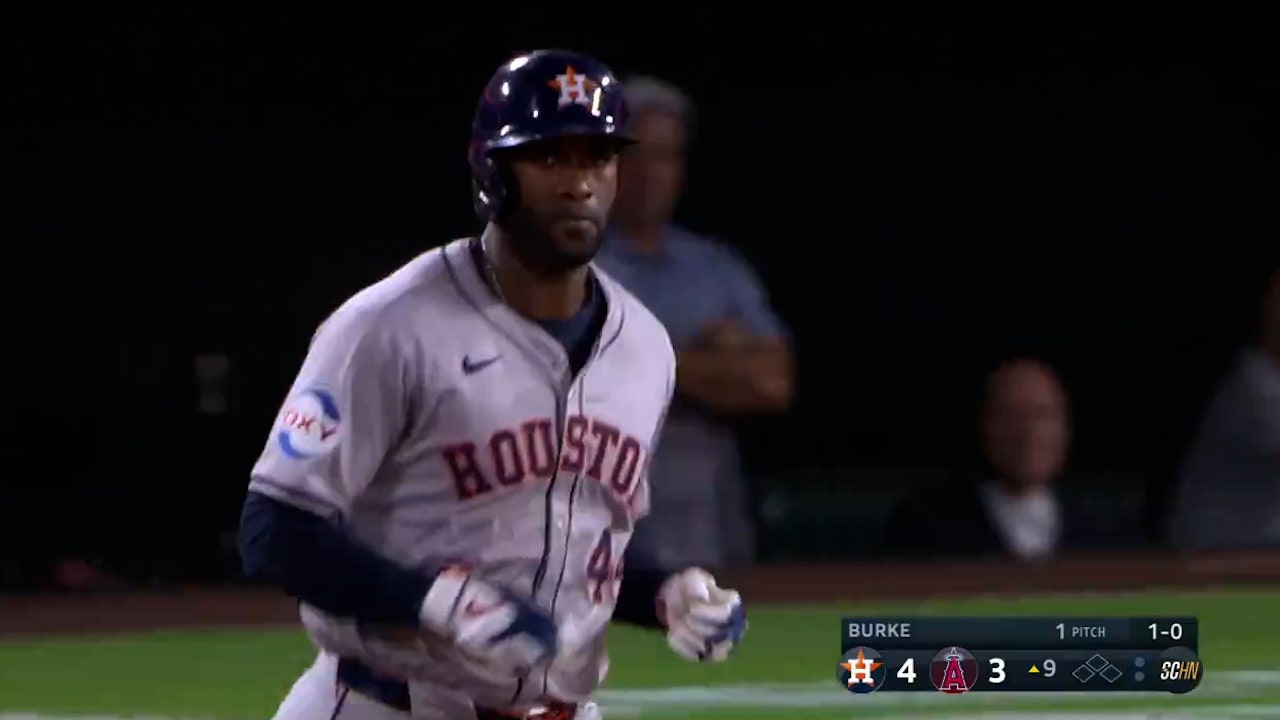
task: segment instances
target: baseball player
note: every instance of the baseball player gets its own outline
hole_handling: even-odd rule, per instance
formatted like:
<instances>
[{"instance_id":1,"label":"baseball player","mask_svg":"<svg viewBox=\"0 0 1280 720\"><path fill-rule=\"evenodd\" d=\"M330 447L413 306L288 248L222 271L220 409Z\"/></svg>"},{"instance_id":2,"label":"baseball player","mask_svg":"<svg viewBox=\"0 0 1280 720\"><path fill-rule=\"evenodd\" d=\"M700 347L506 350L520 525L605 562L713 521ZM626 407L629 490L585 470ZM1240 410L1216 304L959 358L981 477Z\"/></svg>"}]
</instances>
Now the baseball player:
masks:
<instances>
[{"instance_id":1,"label":"baseball player","mask_svg":"<svg viewBox=\"0 0 1280 720\"><path fill-rule=\"evenodd\" d=\"M723 661L742 638L746 625L741 599L700 569L624 574L622 560L635 524L648 512L647 468L674 388L673 348L663 327L634 297L592 264L615 193L617 155L625 145L621 88L609 69L589 56L561 51L537 51L509 60L491 78L478 105L468 154L482 234L424 253L393 274L353 296L321 324L252 476L241 524L241 551L247 573L270 579L300 601L302 622L322 652L277 710L279 720L600 718L600 709L588 700L608 671L603 632L611 618L661 630L676 653L693 661Z\"/></svg>"}]
</instances>

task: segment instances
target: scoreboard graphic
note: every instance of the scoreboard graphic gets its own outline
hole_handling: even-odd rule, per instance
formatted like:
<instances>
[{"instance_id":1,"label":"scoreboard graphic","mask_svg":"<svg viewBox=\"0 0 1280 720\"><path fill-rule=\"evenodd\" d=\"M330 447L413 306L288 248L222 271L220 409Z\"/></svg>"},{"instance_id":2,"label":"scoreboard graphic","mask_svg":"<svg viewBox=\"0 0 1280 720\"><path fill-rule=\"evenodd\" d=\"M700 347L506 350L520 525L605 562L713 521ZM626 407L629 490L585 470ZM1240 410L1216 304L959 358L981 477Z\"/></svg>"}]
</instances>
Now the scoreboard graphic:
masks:
<instances>
[{"instance_id":1,"label":"scoreboard graphic","mask_svg":"<svg viewBox=\"0 0 1280 720\"><path fill-rule=\"evenodd\" d=\"M1182 694L1196 689L1204 675L1198 652L1198 619L1190 617L1099 618L1050 617L967 618L963 617L867 618L848 617L841 620L841 658L837 666L837 681L853 695L881 692L939 692L952 695L973 692L1156 692Z\"/></svg>"}]
</instances>

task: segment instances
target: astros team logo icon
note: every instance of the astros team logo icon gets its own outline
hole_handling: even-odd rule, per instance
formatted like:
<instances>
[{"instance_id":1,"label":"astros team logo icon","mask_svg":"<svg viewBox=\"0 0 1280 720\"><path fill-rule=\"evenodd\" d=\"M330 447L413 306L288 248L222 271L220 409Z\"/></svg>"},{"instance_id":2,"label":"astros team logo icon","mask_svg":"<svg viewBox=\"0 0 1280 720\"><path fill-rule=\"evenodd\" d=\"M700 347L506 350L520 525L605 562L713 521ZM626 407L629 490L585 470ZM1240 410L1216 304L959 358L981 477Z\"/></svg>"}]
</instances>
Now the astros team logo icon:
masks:
<instances>
[{"instance_id":1,"label":"astros team logo icon","mask_svg":"<svg viewBox=\"0 0 1280 720\"><path fill-rule=\"evenodd\" d=\"M546 83L552 88L559 91L558 107L563 108L569 105L575 104L592 107L599 84L588 76L577 72L572 66L567 66L565 73L557 75L554 79Z\"/></svg>"},{"instance_id":2,"label":"astros team logo icon","mask_svg":"<svg viewBox=\"0 0 1280 720\"><path fill-rule=\"evenodd\" d=\"M866 694L878 690L884 683L888 671L879 652L870 647L860 646L851 649L845 653L843 662L838 665L837 679L851 694Z\"/></svg>"},{"instance_id":3,"label":"astros team logo icon","mask_svg":"<svg viewBox=\"0 0 1280 720\"><path fill-rule=\"evenodd\" d=\"M930 674L933 685L938 691L948 694L959 694L969 691L976 685L979 675L978 662L971 652L961 647L953 646L943 650L935 655L930 664Z\"/></svg>"},{"instance_id":4,"label":"astros team logo icon","mask_svg":"<svg viewBox=\"0 0 1280 720\"><path fill-rule=\"evenodd\" d=\"M281 450L286 456L296 459L312 458L329 452L337 446L340 438L341 418L337 401L331 393L323 389L309 388L289 399L280 418L277 437Z\"/></svg>"}]
</instances>

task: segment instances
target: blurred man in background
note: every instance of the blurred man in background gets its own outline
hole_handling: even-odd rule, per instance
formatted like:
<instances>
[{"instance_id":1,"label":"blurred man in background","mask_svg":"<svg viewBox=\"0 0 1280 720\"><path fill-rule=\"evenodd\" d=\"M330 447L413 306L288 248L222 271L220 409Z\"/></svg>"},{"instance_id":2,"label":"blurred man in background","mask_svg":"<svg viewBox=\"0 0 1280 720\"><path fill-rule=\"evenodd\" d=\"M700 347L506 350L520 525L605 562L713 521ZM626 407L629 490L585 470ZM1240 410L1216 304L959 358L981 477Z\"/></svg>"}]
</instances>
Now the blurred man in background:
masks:
<instances>
[{"instance_id":1,"label":"blurred man in background","mask_svg":"<svg viewBox=\"0 0 1280 720\"><path fill-rule=\"evenodd\" d=\"M1232 370L1221 383L1208 408L1182 468L1177 498L1170 527L1170 542L1182 549L1232 548L1280 545L1280 270L1272 277L1264 295L1256 344L1244 350Z\"/></svg>"},{"instance_id":2,"label":"blurred man in background","mask_svg":"<svg viewBox=\"0 0 1280 720\"><path fill-rule=\"evenodd\" d=\"M97 563L75 557L50 560L40 557L38 548L25 553L26 557L12 557L0 565L0 593L41 591L50 592L89 592L118 589L124 586L123 582L99 567Z\"/></svg>"},{"instance_id":3,"label":"blurred man in background","mask_svg":"<svg viewBox=\"0 0 1280 720\"><path fill-rule=\"evenodd\" d=\"M694 118L693 106L683 92L654 78L635 78L624 83L630 115L629 130L638 143L624 154L620 168L620 192L612 218L612 227L598 262L635 294L665 325L678 352L677 395L651 468L653 518L638 525L629 566L700 566L717 569L749 563L753 558L753 527L731 420L744 414L784 412L792 400L792 357L785 330L771 308L756 273L734 249L675 226L672 217L684 185L686 150Z\"/></svg>"},{"instance_id":4,"label":"blurred man in background","mask_svg":"<svg viewBox=\"0 0 1280 720\"><path fill-rule=\"evenodd\" d=\"M908 499L896 512L891 524L890 544L907 556L944 558L998 556L1035 561L1051 557L1073 541L1077 525L1064 510L1055 487L1065 466L1071 438L1071 422L1067 396L1055 372L1045 364L1034 360L1016 360L1001 365L986 380L980 427L986 467L981 475L942 489L929 488Z\"/></svg>"}]
</instances>

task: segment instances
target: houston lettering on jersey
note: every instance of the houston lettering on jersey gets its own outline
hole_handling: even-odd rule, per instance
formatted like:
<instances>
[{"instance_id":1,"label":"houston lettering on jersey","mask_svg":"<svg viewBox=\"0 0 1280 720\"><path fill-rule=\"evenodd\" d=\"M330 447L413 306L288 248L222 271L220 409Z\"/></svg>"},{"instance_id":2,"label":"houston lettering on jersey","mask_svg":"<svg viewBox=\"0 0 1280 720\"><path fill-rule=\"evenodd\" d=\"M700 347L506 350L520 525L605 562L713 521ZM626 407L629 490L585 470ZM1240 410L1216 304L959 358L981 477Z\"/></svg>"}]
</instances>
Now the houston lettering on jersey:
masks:
<instances>
[{"instance_id":1,"label":"houston lettering on jersey","mask_svg":"<svg viewBox=\"0 0 1280 720\"><path fill-rule=\"evenodd\" d=\"M470 442L456 444L441 449L451 474L459 500L469 500L491 492L497 487L516 486L528 480L549 480L555 472L556 447L554 421L548 418L539 418L521 423L518 428L497 430L482 447ZM571 473L581 472L594 481L604 484L626 504L636 488L643 462L644 447L637 439L620 431L617 427L596 418L573 415L567 418L559 469Z\"/></svg>"}]
</instances>

